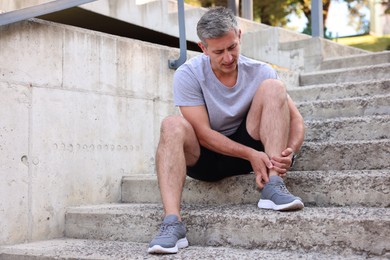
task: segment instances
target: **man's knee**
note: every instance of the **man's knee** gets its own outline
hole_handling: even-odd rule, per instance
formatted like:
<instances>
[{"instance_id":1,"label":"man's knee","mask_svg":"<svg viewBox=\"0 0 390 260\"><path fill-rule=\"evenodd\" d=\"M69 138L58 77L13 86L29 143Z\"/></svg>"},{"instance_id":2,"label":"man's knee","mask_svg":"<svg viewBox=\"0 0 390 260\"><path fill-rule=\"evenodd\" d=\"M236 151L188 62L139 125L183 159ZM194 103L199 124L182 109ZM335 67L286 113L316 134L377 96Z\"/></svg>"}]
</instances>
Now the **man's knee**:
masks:
<instances>
[{"instance_id":1,"label":"man's knee","mask_svg":"<svg viewBox=\"0 0 390 260\"><path fill-rule=\"evenodd\" d=\"M167 135L171 136L180 137L184 135L189 127L191 127L191 126L188 121L181 116L177 115L172 115L163 119L161 126L160 133L161 131L161 136L167 136Z\"/></svg>"},{"instance_id":2,"label":"man's knee","mask_svg":"<svg viewBox=\"0 0 390 260\"><path fill-rule=\"evenodd\" d=\"M265 101L277 100L279 99L283 101L286 100L287 96L287 92L285 84L281 81L276 79L268 79L264 81L261 83L259 90L261 92L261 96L267 100Z\"/></svg>"}]
</instances>

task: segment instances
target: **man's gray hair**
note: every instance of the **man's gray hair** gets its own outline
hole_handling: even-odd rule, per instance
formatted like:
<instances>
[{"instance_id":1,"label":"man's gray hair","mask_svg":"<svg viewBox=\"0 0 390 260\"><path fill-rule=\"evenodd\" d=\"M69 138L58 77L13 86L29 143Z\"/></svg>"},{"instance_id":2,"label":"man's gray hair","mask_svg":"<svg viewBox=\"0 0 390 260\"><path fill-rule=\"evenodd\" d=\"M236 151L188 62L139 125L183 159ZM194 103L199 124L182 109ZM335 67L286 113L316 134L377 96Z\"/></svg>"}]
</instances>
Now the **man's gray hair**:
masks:
<instances>
[{"instance_id":1,"label":"man's gray hair","mask_svg":"<svg viewBox=\"0 0 390 260\"><path fill-rule=\"evenodd\" d=\"M223 7L216 7L210 9L202 16L197 25L197 33L199 38L205 46L205 39L213 39L218 38L223 36L230 31L234 29L237 34L238 30L238 24L236 18L234 14L230 9Z\"/></svg>"}]
</instances>

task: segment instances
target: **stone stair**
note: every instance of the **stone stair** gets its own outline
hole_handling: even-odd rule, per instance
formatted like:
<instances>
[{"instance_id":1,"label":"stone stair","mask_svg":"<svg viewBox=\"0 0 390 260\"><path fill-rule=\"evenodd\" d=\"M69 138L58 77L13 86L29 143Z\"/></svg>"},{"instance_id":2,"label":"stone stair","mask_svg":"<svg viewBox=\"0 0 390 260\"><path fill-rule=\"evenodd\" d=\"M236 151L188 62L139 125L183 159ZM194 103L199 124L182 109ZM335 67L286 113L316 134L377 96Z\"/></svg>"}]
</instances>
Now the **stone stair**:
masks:
<instances>
[{"instance_id":1,"label":"stone stair","mask_svg":"<svg viewBox=\"0 0 390 260\"><path fill-rule=\"evenodd\" d=\"M73 207L67 210L65 225L65 238L61 239L3 247L0 255L1 259L167 259L251 259L255 258L290 259L363 259L367 258L386 259L390 257L390 165L388 158L390 154L390 73L383 73L376 68L390 69L386 60L383 64L358 66L358 71L366 71L358 81L355 74L342 73L351 69L341 67L337 69L339 75L332 74L336 70L324 70L301 75L302 85L288 90L306 120L307 131L304 145L294 169L288 175L286 183L291 192L301 197L307 206L300 212L277 212L258 209L256 205L260 194L255 185L253 175L235 176L216 183L207 183L188 179L183 194L183 218L187 226L190 247L173 256L151 256L146 253L147 244L155 234L162 219L162 209L156 176L152 174L124 176L122 182L122 203ZM309 82L305 77L314 77Z\"/></svg>"},{"instance_id":2,"label":"stone stair","mask_svg":"<svg viewBox=\"0 0 390 260\"><path fill-rule=\"evenodd\" d=\"M214 259L218 260L237 259L329 259L356 259L356 257L344 256L339 256L334 254L312 253L302 253L291 251L250 249L219 247L192 246L184 250L180 250L178 254L173 256L171 255L164 256L154 255L148 255L145 249L147 245L143 243L127 242L102 240L66 239L55 239L55 240L31 243L28 245L15 246L11 248L7 248L4 255L1 255L3 260L35 260L58 259L78 260L83 259L110 259L114 260L123 259L161 259L165 260L170 259ZM28 250L28 255L25 254Z\"/></svg>"},{"instance_id":3,"label":"stone stair","mask_svg":"<svg viewBox=\"0 0 390 260\"><path fill-rule=\"evenodd\" d=\"M147 244L155 234L162 219L162 209L156 175L151 173L127 176L123 176L121 203L72 207L68 208L65 217L65 230L63 238L46 241L0 247L0 259L261 259L265 258L278 259L390 259L390 151L390 51L377 54L362 54L324 60L318 70L299 74L300 86L289 88L289 92L305 119L307 129L304 146L293 169L286 178L286 183L291 192L301 197L307 206L300 212L279 212L260 210L256 206L260 193L255 184L253 175L236 176L214 183L208 183L187 179L183 195L183 217L188 229L188 238L191 246L175 255L167 256L155 256L146 254ZM187 12L200 13L194 9ZM160 4L152 1L150 5Z\"/></svg>"}]
</instances>

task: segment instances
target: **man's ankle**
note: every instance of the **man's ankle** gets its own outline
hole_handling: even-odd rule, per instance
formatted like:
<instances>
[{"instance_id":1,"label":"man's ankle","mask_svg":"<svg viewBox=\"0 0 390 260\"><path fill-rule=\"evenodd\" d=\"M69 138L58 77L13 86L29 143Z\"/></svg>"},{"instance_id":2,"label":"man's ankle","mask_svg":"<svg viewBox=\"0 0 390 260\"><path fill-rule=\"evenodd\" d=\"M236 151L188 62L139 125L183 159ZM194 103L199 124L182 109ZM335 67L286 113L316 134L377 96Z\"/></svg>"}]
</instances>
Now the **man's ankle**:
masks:
<instances>
[{"instance_id":1,"label":"man's ankle","mask_svg":"<svg viewBox=\"0 0 390 260\"><path fill-rule=\"evenodd\" d=\"M164 215L164 219L168 216L172 216L173 215L177 217L179 222L181 222L182 221L181 216L180 214L174 213L165 213Z\"/></svg>"}]
</instances>

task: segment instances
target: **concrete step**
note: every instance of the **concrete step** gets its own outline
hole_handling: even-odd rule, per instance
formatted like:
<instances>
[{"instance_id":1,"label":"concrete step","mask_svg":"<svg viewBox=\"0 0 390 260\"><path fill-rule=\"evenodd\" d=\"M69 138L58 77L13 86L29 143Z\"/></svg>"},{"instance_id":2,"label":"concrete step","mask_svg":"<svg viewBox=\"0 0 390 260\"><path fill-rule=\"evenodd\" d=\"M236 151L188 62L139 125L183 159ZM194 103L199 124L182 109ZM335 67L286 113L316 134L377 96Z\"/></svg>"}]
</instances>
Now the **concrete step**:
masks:
<instances>
[{"instance_id":1,"label":"concrete step","mask_svg":"<svg viewBox=\"0 0 390 260\"><path fill-rule=\"evenodd\" d=\"M289 189L293 194L302 198L306 205L326 207L331 206L354 206L377 207L390 207L390 169L385 170L366 170L360 171L356 170L342 171L309 171L301 172L293 171L288 174L287 185Z\"/></svg>"},{"instance_id":2,"label":"concrete step","mask_svg":"<svg viewBox=\"0 0 390 260\"><path fill-rule=\"evenodd\" d=\"M353 206L376 207L390 207L390 170L382 170L362 171L352 170L350 171L309 171L305 172L293 171L289 172L286 181L287 188L294 194L302 198L305 204L319 206ZM256 205L260 197L260 193L255 183L254 173L227 178L217 182L209 183L187 178L184 189L182 199L184 204L216 205L227 204L251 204ZM129 203L160 203L160 198L158 185L156 175L143 175L126 176L122 179L122 202Z\"/></svg>"},{"instance_id":3,"label":"concrete step","mask_svg":"<svg viewBox=\"0 0 390 260\"><path fill-rule=\"evenodd\" d=\"M340 58L333 58L324 60L321 65L321 70L325 70L356 67L367 66L373 65L390 63L390 51L382 51L384 52L372 53L362 54L347 56Z\"/></svg>"},{"instance_id":4,"label":"concrete step","mask_svg":"<svg viewBox=\"0 0 390 260\"><path fill-rule=\"evenodd\" d=\"M222 260L229 259L278 259L282 260L289 259L347 259L363 259L362 255L347 255L323 254L314 252L308 253L292 250L286 251L278 250L246 249L222 247L203 247L190 245L189 247L181 250L176 254L172 255L151 255L147 253L148 243L141 243L114 241L71 239L64 238L60 239L8 246L0 247L0 259L5 260L19 260L66 259L70 260L93 259L117 260L120 259L161 259L165 260L170 259L218 259Z\"/></svg>"},{"instance_id":5,"label":"concrete step","mask_svg":"<svg viewBox=\"0 0 390 260\"><path fill-rule=\"evenodd\" d=\"M390 79L390 63L386 64L382 64L370 66L351 68L330 70L326 70L300 74L300 86L332 83L357 82L372 80L385 79Z\"/></svg>"},{"instance_id":6,"label":"concrete step","mask_svg":"<svg viewBox=\"0 0 390 260\"><path fill-rule=\"evenodd\" d=\"M305 141L314 142L350 141L357 140L367 140L390 139L390 133L389 129L390 121L390 115L386 115L382 116L355 117L349 118L341 118L322 120L305 121L306 130L305 135Z\"/></svg>"},{"instance_id":7,"label":"concrete step","mask_svg":"<svg viewBox=\"0 0 390 260\"><path fill-rule=\"evenodd\" d=\"M306 86L302 86L294 88L289 88L289 94L295 102L299 102L325 100L330 100L357 97L367 97L377 95L384 95L390 93L390 80L377 80L373 81L368 81L356 83L349 83L323 84Z\"/></svg>"},{"instance_id":8,"label":"concrete step","mask_svg":"<svg viewBox=\"0 0 390 260\"><path fill-rule=\"evenodd\" d=\"M287 188L294 194L300 197L306 204L326 207L331 206L354 206L377 207L390 207L390 170L382 170L360 171L352 170L350 171L290 171L286 180ZM255 182L254 174L248 174L227 178L217 182L211 183L199 181L187 177L182 200L186 204L203 204L207 205L224 204L245 204L247 203L256 205L260 197L260 192L257 188ZM148 175L144 174L136 176L124 176L122 182L122 202L129 203L159 203L161 202L156 175Z\"/></svg>"},{"instance_id":9,"label":"concrete step","mask_svg":"<svg viewBox=\"0 0 390 260\"><path fill-rule=\"evenodd\" d=\"M390 150L390 139L381 139L383 140L363 141L323 142L322 143L314 142L305 142L302 147L299 157L294 165L294 169L301 171L316 171L320 170L324 171L331 170L365 170L386 169L390 169L390 162L389 158Z\"/></svg>"},{"instance_id":10,"label":"concrete step","mask_svg":"<svg viewBox=\"0 0 390 260\"><path fill-rule=\"evenodd\" d=\"M195 206L183 206L182 217L188 229L187 236L191 245L200 246L219 246L239 248L269 250L274 249L329 253L335 254L348 252L368 256L389 256L390 248L390 208L351 208L347 207L325 208L308 208L295 212L277 212L270 210L259 210L256 205L245 204L247 205ZM76 207L69 208L66 215L66 237L81 239L93 239L117 241L128 241L144 243L148 243L156 233L162 220L162 207L158 204L111 204L107 205Z\"/></svg>"},{"instance_id":11,"label":"concrete step","mask_svg":"<svg viewBox=\"0 0 390 260\"><path fill-rule=\"evenodd\" d=\"M338 99L334 100L303 102L296 102L297 107L302 115L306 120L325 119L333 118L348 117L371 116L378 115L390 115L390 94L383 95L378 95L367 97L361 97Z\"/></svg>"}]
</instances>

